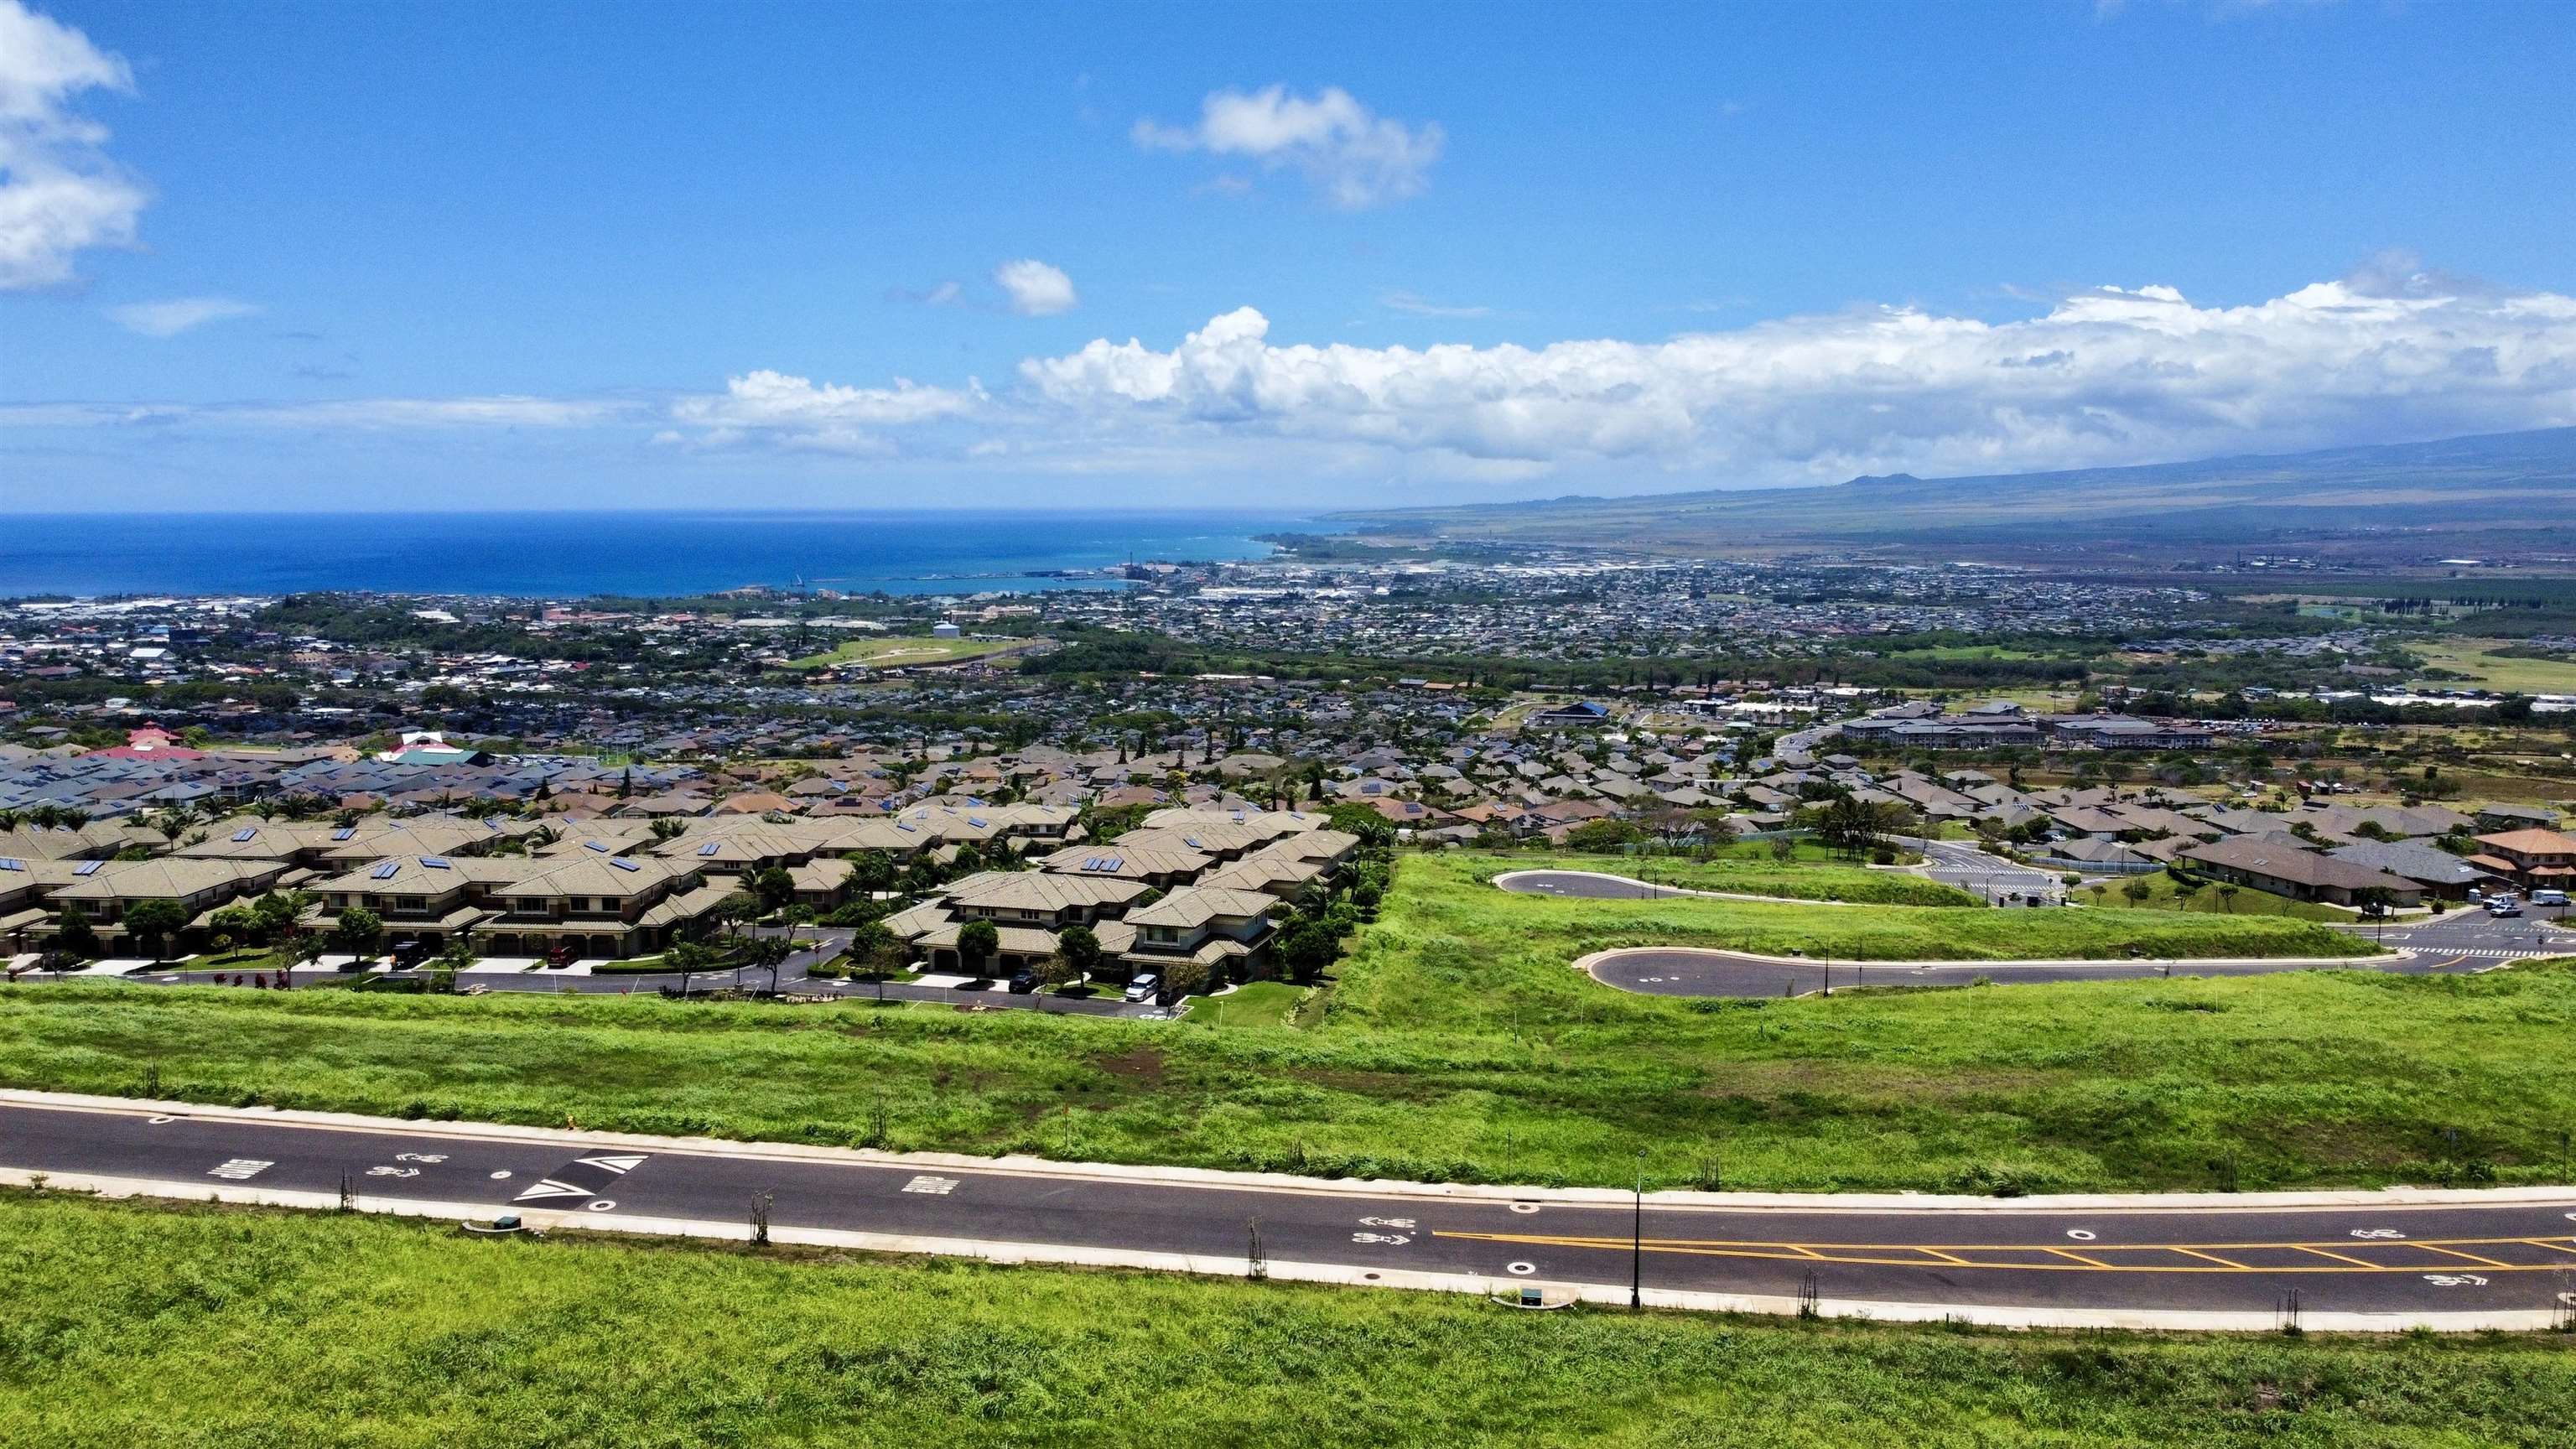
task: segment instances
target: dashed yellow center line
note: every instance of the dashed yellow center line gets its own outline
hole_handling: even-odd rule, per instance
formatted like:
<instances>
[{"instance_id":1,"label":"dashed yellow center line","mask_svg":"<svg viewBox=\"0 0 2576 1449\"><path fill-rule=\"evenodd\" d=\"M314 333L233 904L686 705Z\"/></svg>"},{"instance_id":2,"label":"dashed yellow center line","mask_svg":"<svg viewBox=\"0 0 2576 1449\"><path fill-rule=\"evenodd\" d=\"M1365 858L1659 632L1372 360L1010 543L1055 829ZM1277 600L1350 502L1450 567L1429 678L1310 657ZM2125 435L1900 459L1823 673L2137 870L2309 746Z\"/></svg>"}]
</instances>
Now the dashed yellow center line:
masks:
<instances>
[{"instance_id":1,"label":"dashed yellow center line","mask_svg":"<svg viewBox=\"0 0 2576 1449\"><path fill-rule=\"evenodd\" d=\"M2422 1261L2382 1261L2314 1242L2234 1242L2195 1244L2089 1244L2081 1251L2044 1244L1930 1245L1674 1239L1435 1231L1434 1237L1530 1246L1609 1250L1641 1249L1662 1254L1847 1265L2055 1272L2332 1274L2419 1273L2441 1265ZM2370 1250L2400 1256L2417 1249L2500 1272L2565 1271L2576 1254L2576 1239L2507 1237L2442 1240L2392 1240L2370 1244ZM2468 1248L2534 1247L2563 1256L2553 1261L2516 1264ZM2314 1260L2260 1265L2221 1254L2299 1254Z\"/></svg>"}]
</instances>

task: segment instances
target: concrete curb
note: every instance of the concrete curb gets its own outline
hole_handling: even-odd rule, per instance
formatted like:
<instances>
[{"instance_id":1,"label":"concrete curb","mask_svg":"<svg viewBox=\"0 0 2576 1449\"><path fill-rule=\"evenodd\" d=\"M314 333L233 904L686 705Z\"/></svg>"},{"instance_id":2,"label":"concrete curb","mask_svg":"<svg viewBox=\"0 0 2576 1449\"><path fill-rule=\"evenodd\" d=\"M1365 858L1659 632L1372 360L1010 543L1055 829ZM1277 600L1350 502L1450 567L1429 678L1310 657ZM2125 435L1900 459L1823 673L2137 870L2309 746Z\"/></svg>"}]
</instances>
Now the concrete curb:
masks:
<instances>
[{"instance_id":1,"label":"concrete curb","mask_svg":"<svg viewBox=\"0 0 2576 1449\"><path fill-rule=\"evenodd\" d=\"M1483 1296L1533 1285L1532 1280L1267 1260L1256 1270L1250 1259L795 1227L773 1227L772 1243L888 1254L963 1257L1001 1264L1100 1268ZM2278 1315L2244 1311L2078 1309L1821 1299L1811 1305L1783 1296L1646 1289L1643 1306L1684 1311L1788 1316L1811 1310L1816 1316L1894 1323L1955 1323L2008 1329L2247 1333L2278 1331ZM0 1169L0 1184L78 1192L110 1199L148 1198L319 1211L342 1210L334 1194ZM2301 1328L2329 1333L2464 1332L2538 1332L2557 1325L2551 1310L2500 1310L2491 1312L2302 1314ZM610 1213L542 1213L548 1230L748 1243L749 1224ZM346 1210L378 1215L463 1222L492 1216L490 1206L358 1195L347 1201ZM1572 1300L1616 1307L1626 1305L1627 1291L1614 1285L1545 1284Z\"/></svg>"},{"instance_id":2,"label":"concrete curb","mask_svg":"<svg viewBox=\"0 0 2576 1449\"><path fill-rule=\"evenodd\" d=\"M1508 893L1545 896L1545 892L1514 892L1504 885L1505 881L1536 875L1559 875L1615 882L1667 894L1641 899L1661 899L1687 897L1797 906L1842 907L1875 903L1820 899L1778 897L1748 893L1712 891L1666 885L1610 873L1541 867L1504 872L1494 877L1488 883ZM1588 899L1577 897L1554 897L1565 900Z\"/></svg>"},{"instance_id":3,"label":"concrete curb","mask_svg":"<svg viewBox=\"0 0 2576 1449\"><path fill-rule=\"evenodd\" d=\"M1075 1182L1144 1182L1167 1186L1429 1200L1626 1206L1634 1195L1626 1189L1430 1183L1374 1179L1333 1179L1212 1169L1102 1163L1068 1163L1035 1157L895 1152L834 1146L381 1117L258 1107L249 1108L4 1089L0 1104L271 1123L327 1130L385 1132L475 1140L543 1143L584 1150L619 1148L741 1159L822 1162L885 1167L934 1168ZM1960 1194L1658 1191L1645 1196L1658 1209L1858 1213L2050 1214L2073 1210L2257 1212L2327 1207L2375 1210L2528 1204L2576 1204L2576 1185L2476 1189L2392 1188L2260 1193L2065 1194L2004 1199Z\"/></svg>"},{"instance_id":4,"label":"concrete curb","mask_svg":"<svg viewBox=\"0 0 2576 1449\"><path fill-rule=\"evenodd\" d=\"M1702 955L1782 966L1847 967L1883 967L1898 970L1979 970L2054 969L2252 965L2289 970L2312 969L2362 969L2396 964L2413 958L2405 952L2391 952L2368 956L2317 958L2079 958L1992 960L1976 959L1934 960L1785 957L1721 948L1682 946L1637 946L1602 949L1575 960L1574 968L1590 976L1597 964L1617 956L1643 952Z\"/></svg>"}]
</instances>

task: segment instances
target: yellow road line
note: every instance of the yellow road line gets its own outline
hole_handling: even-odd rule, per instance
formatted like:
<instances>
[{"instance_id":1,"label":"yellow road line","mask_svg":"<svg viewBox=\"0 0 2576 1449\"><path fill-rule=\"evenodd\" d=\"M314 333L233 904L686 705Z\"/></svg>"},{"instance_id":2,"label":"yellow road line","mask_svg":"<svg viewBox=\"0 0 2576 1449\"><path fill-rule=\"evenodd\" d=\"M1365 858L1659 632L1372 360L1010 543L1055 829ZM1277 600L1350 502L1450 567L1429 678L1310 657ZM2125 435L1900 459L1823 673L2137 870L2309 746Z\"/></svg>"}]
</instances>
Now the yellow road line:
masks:
<instances>
[{"instance_id":1,"label":"yellow road line","mask_svg":"<svg viewBox=\"0 0 2576 1449\"><path fill-rule=\"evenodd\" d=\"M2385 1265L2354 1257L2309 1244L2290 1245L2297 1251L2316 1255L2368 1268L2379 1268Z\"/></svg>"},{"instance_id":2,"label":"yellow road line","mask_svg":"<svg viewBox=\"0 0 2576 1449\"><path fill-rule=\"evenodd\" d=\"M2048 1245L2016 1244L1959 1245L1825 1244L1739 1240L1645 1239L1562 1235L1435 1231L1431 1236L1522 1245L1608 1250L1638 1247L1662 1254L1893 1267L1953 1267L2016 1271L2132 1273L2266 1273L2293 1274L2418 1273L2425 1265L2374 1262L2309 1242L2091 1245L2083 1252ZM2387 1246L2425 1248L2499 1272L2564 1271L2567 1262L2512 1264L2461 1248L2505 1245L2530 1246L2576 1255L2576 1240L2535 1238L2489 1238L2434 1241L2394 1240ZM2328 1261L2260 1266L2221 1256L2209 1250L2295 1252ZM2103 1260L2117 1255L2189 1256L2208 1266ZM2033 1255L2004 1261L1986 1260L1974 1255Z\"/></svg>"},{"instance_id":3,"label":"yellow road line","mask_svg":"<svg viewBox=\"0 0 2576 1449\"><path fill-rule=\"evenodd\" d=\"M2504 1268L2512 1266L2480 1255L2458 1251L2441 1243L2426 1242L2415 1244L2430 1250L2489 1267Z\"/></svg>"}]
</instances>

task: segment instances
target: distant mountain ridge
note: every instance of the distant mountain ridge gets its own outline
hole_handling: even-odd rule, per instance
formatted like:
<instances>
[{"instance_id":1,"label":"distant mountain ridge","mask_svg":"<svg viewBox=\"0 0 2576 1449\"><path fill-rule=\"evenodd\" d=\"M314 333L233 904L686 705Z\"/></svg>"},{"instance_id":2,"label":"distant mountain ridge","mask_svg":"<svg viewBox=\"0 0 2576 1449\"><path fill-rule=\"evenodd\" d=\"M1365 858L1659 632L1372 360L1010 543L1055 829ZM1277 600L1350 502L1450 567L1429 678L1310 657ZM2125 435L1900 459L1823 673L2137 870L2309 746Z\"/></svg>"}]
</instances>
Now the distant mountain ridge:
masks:
<instances>
[{"instance_id":1,"label":"distant mountain ridge","mask_svg":"<svg viewBox=\"0 0 2576 1449\"><path fill-rule=\"evenodd\" d=\"M1370 532L1463 539L1500 539L1689 553L1832 546L1956 550L1966 548L2171 552L2219 545L2316 547L2328 552L2396 552L2434 540L2486 540L2481 549L2576 556L2576 427L2300 453L2022 474L1932 479L1897 473L1813 488L1726 490L1336 514Z\"/></svg>"}]
</instances>

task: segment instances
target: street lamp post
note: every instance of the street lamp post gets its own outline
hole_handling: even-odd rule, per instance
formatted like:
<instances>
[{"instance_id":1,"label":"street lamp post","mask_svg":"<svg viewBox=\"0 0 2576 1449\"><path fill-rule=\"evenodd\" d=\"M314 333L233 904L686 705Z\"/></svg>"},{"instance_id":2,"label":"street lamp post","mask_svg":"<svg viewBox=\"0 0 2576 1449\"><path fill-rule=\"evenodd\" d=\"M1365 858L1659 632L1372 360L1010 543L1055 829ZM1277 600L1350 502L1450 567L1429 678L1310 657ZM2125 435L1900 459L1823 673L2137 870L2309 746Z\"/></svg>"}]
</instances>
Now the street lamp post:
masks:
<instances>
[{"instance_id":1,"label":"street lamp post","mask_svg":"<svg viewBox=\"0 0 2576 1449\"><path fill-rule=\"evenodd\" d=\"M1641 1308L1642 1268L1642 1192L1645 1152L1640 1148L1636 1154L1637 1171L1632 1224L1632 1280L1630 1306L1632 1311Z\"/></svg>"}]
</instances>

